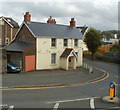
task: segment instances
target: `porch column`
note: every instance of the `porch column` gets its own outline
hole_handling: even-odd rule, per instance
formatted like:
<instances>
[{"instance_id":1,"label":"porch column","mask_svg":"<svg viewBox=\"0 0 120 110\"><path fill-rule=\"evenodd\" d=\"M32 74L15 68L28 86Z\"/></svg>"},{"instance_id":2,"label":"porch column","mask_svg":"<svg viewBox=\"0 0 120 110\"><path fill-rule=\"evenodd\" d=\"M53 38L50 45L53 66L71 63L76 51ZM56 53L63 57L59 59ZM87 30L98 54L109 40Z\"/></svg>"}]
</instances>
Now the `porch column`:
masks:
<instances>
[{"instance_id":1,"label":"porch column","mask_svg":"<svg viewBox=\"0 0 120 110\"><path fill-rule=\"evenodd\" d=\"M74 64L73 68L76 69L76 58L74 56Z\"/></svg>"}]
</instances>

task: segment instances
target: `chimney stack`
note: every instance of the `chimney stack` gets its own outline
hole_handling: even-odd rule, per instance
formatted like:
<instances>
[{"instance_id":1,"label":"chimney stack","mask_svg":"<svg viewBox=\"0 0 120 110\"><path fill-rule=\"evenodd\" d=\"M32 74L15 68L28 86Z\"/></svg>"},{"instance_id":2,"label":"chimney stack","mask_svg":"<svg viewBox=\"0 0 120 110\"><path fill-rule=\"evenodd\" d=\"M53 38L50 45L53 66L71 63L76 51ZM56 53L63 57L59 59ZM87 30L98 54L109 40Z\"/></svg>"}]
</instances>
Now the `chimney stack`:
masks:
<instances>
[{"instance_id":1,"label":"chimney stack","mask_svg":"<svg viewBox=\"0 0 120 110\"><path fill-rule=\"evenodd\" d=\"M26 14L24 16L24 21L28 23L32 22L31 21L31 14L28 13L30 12L26 12Z\"/></svg>"},{"instance_id":2,"label":"chimney stack","mask_svg":"<svg viewBox=\"0 0 120 110\"><path fill-rule=\"evenodd\" d=\"M56 22L54 18L53 20L51 15L49 19L48 17L47 23L52 24L56 24Z\"/></svg>"},{"instance_id":3,"label":"chimney stack","mask_svg":"<svg viewBox=\"0 0 120 110\"><path fill-rule=\"evenodd\" d=\"M76 26L76 22L73 17L72 19L71 17L70 26L75 27Z\"/></svg>"}]
</instances>

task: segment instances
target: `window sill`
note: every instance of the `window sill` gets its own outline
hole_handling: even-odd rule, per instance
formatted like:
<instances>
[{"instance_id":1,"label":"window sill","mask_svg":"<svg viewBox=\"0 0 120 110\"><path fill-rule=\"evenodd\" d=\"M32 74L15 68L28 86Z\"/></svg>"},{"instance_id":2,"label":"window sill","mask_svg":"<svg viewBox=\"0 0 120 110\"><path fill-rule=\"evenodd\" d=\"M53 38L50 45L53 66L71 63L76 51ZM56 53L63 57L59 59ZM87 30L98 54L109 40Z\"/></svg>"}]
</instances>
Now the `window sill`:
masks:
<instances>
[{"instance_id":1,"label":"window sill","mask_svg":"<svg viewBox=\"0 0 120 110\"><path fill-rule=\"evenodd\" d=\"M68 46L63 46L63 48L68 48Z\"/></svg>"},{"instance_id":2,"label":"window sill","mask_svg":"<svg viewBox=\"0 0 120 110\"><path fill-rule=\"evenodd\" d=\"M51 66L56 66L58 64L54 63L56 64L51 64Z\"/></svg>"},{"instance_id":3,"label":"window sill","mask_svg":"<svg viewBox=\"0 0 120 110\"><path fill-rule=\"evenodd\" d=\"M74 48L79 48L79 46L74 46Z\"/></svg>"},{"instance_id":4,"label":"window sill","mask_svg":"<svg viewBox=\"0 0 120 110\"><path fill-rule=\"evenodd\" d=\"M51 47L51 49L57 49L57 47Z\"/></svg>"}]
</instances>

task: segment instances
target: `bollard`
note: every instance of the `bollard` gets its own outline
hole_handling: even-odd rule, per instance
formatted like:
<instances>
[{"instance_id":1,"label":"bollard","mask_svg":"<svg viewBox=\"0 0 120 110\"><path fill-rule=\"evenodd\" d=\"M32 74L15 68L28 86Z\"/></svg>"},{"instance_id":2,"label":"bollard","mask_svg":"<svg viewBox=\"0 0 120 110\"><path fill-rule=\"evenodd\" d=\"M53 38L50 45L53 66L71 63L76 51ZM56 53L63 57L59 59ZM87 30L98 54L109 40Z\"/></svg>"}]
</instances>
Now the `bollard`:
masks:
<instances>
[{"instance_id":1,"label":"bollard","mask_svg":"<svg viewBox=\"0 0 120 110\"><path fill-rule=\"evenodd\" d=\"M112 82L111 81L109 90L110 100L114 100L113 99L116 95L116 83L114 82Z\"/></svg>"},{"instance_id":2,"label":"bollard","mask_svg":"<svg viewBox=\"0 0 120 110\"><path fill-rule=\"evenodd\" d=\"M89 67L89 70L90 74L93 73L92 67Z\"/></svg>"},{"instance_id":3,"label":"bollard","mask_svg":"<svg viewBox=\"0 0 120 110\"><path fill-rule=\"evenodd\" d=\"M83 63L83 67L85 68L85 63Z\"/></svg>"},{"instance_id":4,"label":"bollard","mask_svg":"<svg viewBox=\"0 0 120 110\"><path fill-rule=\"evenodd\" d=\"M88 70L89 69L89 65L87 65Z\"/></svg>"},{"instance_id":5,"label":"bollard","mask_svg":"<svg viewBox=\"0 0 120 110\"><path fill-rule=\"evenodd\" d=\"M88 65L86 63L86 68L88 68Z\"/></svg>"},{"instance_id":6,"label":"bollard","mask_svg":"<svg viewBox=\"0 0 120 110\"><path fill-rule=\"evenodd\" d=\"M85 68L87 68L87 64L85 62Z\"/></svg>"}]
</instances>

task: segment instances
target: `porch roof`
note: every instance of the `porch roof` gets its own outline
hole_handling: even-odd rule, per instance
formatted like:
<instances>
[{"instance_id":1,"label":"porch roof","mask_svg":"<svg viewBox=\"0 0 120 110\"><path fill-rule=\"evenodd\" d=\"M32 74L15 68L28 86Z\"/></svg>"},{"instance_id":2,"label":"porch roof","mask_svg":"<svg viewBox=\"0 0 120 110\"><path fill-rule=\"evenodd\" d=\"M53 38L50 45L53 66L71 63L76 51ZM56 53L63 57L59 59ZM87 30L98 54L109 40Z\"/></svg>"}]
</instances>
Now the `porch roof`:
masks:
<instances>
[{"instance_id":1,"label":"porch roof","mask_svg":"<svg viewBox=\"0 0 120 110\"><path fill-rule=\"evenodd\" d=\"M60 57L61 58L67 58L73 50L72 48L66 48L65 50Z\"/></svg>"}]
</instances>

